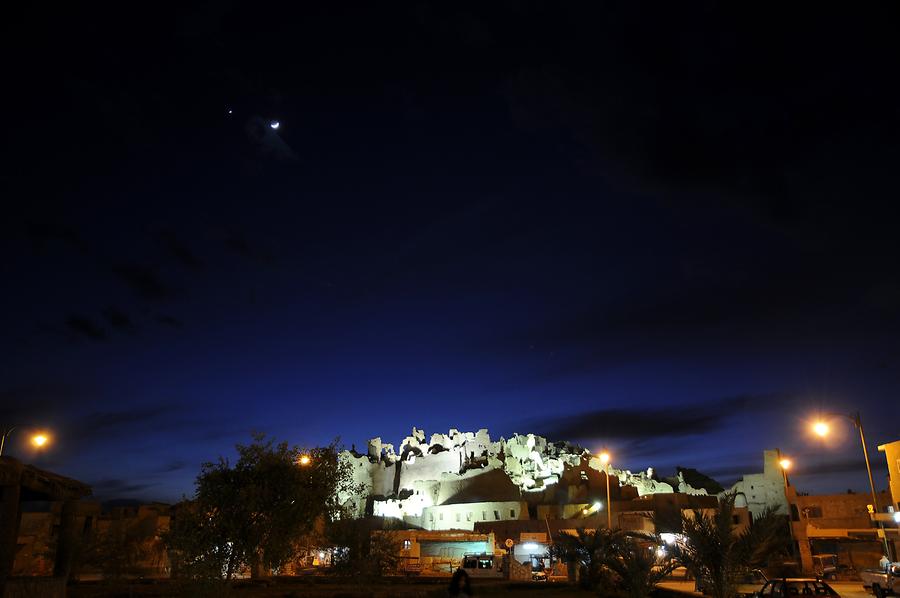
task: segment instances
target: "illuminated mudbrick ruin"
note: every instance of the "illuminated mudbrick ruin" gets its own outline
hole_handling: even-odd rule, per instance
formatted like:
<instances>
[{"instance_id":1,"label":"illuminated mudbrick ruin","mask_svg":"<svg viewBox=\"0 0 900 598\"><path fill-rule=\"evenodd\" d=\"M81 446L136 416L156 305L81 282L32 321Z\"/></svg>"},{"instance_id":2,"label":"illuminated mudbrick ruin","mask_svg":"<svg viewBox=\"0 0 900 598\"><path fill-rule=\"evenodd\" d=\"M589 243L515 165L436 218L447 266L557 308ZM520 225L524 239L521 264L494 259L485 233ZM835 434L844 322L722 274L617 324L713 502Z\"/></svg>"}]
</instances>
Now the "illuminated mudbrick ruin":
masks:
<instances>
[{"instance_id":1,"label":"illuminated mudbrick ruin","mask_svg":"<svg viewBox=\"0 0 900 598\"><path fill-rule=\"evenodd\" d=\"M352 466L354 482L364 489L360 494L342 496L342 501L356 517L368 514L401 520L408 525L428 530L462 529L471 531L477 522L536 519L539 511L556 519L605 512L606 492L605 467L597 456L567 442L551 442L533 433L492 440L486 428L471 433L452 429L446 434L433 434L428 438L423 430L414 428L412 434L403 439L398 448L377 438L369 440L367 454L344 450L342 457ZM651 470L636 473L610 467L611 499L615 502L628 501L657 494L707 495L707 491L689 486L680 475L665 482L655 479Z\"/></svg>"}]
</instances>

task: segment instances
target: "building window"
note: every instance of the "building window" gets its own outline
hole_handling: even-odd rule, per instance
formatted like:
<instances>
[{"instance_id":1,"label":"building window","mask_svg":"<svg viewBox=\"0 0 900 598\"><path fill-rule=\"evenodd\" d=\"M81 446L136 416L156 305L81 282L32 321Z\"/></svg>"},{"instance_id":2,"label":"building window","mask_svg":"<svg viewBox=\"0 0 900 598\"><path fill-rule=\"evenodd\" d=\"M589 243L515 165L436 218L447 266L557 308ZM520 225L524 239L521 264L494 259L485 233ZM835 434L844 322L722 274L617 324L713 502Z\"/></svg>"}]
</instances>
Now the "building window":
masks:
<instances>
[{"instance_id":1,"label":"building window","mask_svg":"<svg viewBox=\"0 0 900 598\"><path fill-rule=\"evenodd\" d=\"M442 511L439 515L439 520L443 521L444 517L444 513Z\"/></svg>"},{"instance_id":2,"label":"building window","mask_svg":"<svg viewBox=\"0 0 900 598\"><path fill-rule=\"evenodd\" d=\"M455 518L456 522L460 522L461 516L461 514L457 512L455 515Z\"/></svg>"},{"instance_id":3,"label":"building window","mask_svg":"<svg viewBox=\"0 0 900 598\"><path fill-rule=\"evenodd\" d=\"M495 520L500 520L500 515L499 511L495 510L494 513Z\"/></svg>"},{"instance_id":4,"label":"building window","mask_svg":"<svg viewBox=\"0 0 900 598\"><path fill-rule=\"evenodd\" d=\"M512 509L510 511L510 518L515 518L516 516L515 511L516 510Z\"/></svg>"},{"instance_id":5,"label":"building window","mask_svg":"<svg viewBox=\"0 0 900 598\"><path fill-rule=\"evenodd\" d=\"M466 515L466 521L469 522L472 520L472 512L467 512Z\"/></svg>"},{"instance_id":6,"label":"building window","mask_svg":"<svg viewBox=\"0 0 900 598\"><path fill-rule=\"evenodd\" d=\"M823 516L821 507L817 505L811 505L804 508L803 511L807 518L820 518Z\"/></svg>"},{"instance_id":7,"label":"building window","mask_svg":"<svg viewBox=\"0 0 900 598\"><path fill-rule=\"evenodd\" d=\"M483 511L482 514L482 520L486 520L486 511Z\"/></svg>"},{"instance_id":8,"label":"building window","mask_svg":"<svg viewBox=\"0 0 900 598\"><path fill-rule=\"evenodd\" d=\"M410 550L411 548L411 544L412 544L410 539L404 539L403 542L403 550Z\"/></svg>"}]
</instances>

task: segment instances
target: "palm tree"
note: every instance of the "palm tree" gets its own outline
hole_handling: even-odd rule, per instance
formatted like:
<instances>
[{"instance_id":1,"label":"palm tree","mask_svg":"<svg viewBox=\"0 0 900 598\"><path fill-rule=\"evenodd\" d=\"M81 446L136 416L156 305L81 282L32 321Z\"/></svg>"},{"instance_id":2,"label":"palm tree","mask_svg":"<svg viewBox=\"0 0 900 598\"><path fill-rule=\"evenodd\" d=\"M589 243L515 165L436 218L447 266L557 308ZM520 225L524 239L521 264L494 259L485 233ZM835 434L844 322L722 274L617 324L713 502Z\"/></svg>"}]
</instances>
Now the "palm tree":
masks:
<instances>
[{"instance_id":1,"label":"palm tree","mask_svg":"<svg viewBox=\"0 0 900 598\"><path fill-rule=\"evenodd\" d=\"M694 575L698 583L704 585L715 598L733 598L736 592L736 578L741 562L741 552L738 548L739 536L733 532L734 495L725 495L720 501L719 508L711 513L707 510L696 509L682 515L682 526L683 540L678 543L677 559Z\"/></svg>"},{"instance_id":2,"label":"palm tree","mask_svg":"<svg viewBox=\"0 0 900 598\"><path fill-rule=\"evenodd\" d=\"M788 530L790 523L786 516L779 513L776 507L769 506L753 519L752 524L740 534L737 547L740 555L740 560L749 568L760 568L772 565L773 561L781 563L791 552L791 542Z\"/></svg>"},{"instance_id":3,"label":"palm tree","mask_svg":"<svg viewBox=\"0 0 900 598\"><path fill-rule=\"evenodd\" d=\"M688 515L682 514L682 531L684 539L676 547L676 559L687 568L689 572L717 598L729 598L734 595L738 577L752 569L768 566L789 554L789 541L783 515L778 514L776 509L768 508L755 518L751 525L737 534L733 523L734 505L734 494L726 494L719 502L719 509L712 513L707 510L692 510Z\"/></svg>"},{"instance_id":4,"label":"palm tree","mask_svg":"<svg viewBox=\"0 0 900 598\"><path fill-rule=\"evenodd\" d=\"M579 580L584 587L592 588L604 581L603 562L609 555L615 553L617 544L625 534L622 530L610 530L603 528L591 532L581 528L576 530L576 534L563 533L557 534L554 544L550 549L553 555L566 563L569 570L569 580L574 581ZM572 575L576 570L579 575Z\"/></svg>"},{"instance_id":5,"label":"palm tree","mask_svg":"<svg viewBox=\"0 0 900 598\"><path fill-rule=\"evenodd\" d=\"M650 595L657 584L670 574L677 564L664 549L659 548L662 544L659 539L649 535L634 533L626 534L617 539L613 550L602 560L602 564L611 575L611 581L614 586L631 598L643 598Z\"/></svg>"}]
</instances>

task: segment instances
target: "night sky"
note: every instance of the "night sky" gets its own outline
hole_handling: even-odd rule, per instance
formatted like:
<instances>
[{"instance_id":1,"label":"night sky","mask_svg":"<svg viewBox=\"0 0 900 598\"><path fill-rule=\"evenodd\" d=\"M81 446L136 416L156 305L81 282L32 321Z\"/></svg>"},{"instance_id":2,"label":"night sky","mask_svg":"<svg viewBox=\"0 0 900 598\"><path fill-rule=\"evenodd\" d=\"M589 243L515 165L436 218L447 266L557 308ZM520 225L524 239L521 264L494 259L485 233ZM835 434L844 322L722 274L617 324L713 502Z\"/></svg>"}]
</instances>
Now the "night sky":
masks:
<instances>
[{"instance_id":1,"label":"night sky","mask_svg":"<svg viewBox=\"0 0 900 598\"><path fill-rule=\"evenodd\" d=\"M724 482L761 468L762 449L779 447L794 458L800 491L867 491L861 451L850 422L835 422L837 434L826 443L810 438L806 425L816 412L861 410L880 487L887 472L875 445L900 438L900 284L898 220L900 24L895 3L784 9L753 4L723 9L716 3L296 3L288 6L218 1L194 8L147 4L24 4L2 19L2 91L0 421L45 426L54 442L36 455L17 434L10 454L91 483L99 499L175 500L190 491L201 461L228 455L255 430L307 446L339 440L362 449L371 435L396 444L416 426L430 432L487 427L494 436L533 432L613 451L614 465L670 474L676 465L692 466Z\"/></svg>"}]
</instances>

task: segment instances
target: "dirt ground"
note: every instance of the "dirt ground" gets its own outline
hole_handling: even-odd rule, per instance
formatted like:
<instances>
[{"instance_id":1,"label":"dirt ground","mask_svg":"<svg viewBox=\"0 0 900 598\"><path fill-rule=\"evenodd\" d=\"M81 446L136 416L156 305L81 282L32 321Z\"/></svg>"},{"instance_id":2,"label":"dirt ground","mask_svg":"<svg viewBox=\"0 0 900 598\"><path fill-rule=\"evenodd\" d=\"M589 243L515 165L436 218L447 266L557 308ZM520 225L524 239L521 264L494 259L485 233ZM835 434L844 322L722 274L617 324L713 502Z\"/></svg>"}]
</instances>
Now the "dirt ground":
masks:
<instances>
[{"instance_id":1,"label":"dirt ground","mask_svg":"<svg viewBox=\"0 0 900 598\"><path fill-rule=\"evenodd\" d=\"M233 588L219 584L206 586L182 584L172 581L164 581L156 583L85 583L69 586L69 598L159 598L169 596L189 596L193 598L373 598L446 598L448 579L380 580L373 582L318 578L273 580L268 583L237 583ZM476 596L492 597L507 596L518 598L585 598L596 595L561 583L517 583L489 580L474 580L472 586Z\"/></svg>"},{"instance_id":2,"label":"dirt ground","mask_svg":"<svg viewBox=\"0 0 900 598\"><path fill-rule=\"evenodd\" d=\"M162 581L154 583L85 583L70 585L68 595L72 598L155 598L170 597L212 598L446 598L448 579L384 579L372 581L362 580L352 581L341 579L316 577L275 579L264 582L239 582L231 586L221 585L187 585L172 581ZM596 594L562 583L514 583L498 580L473 580L473 589L477 596L490 598L504 596L512 598L588 598ZM668 581L661 584L669 598L687 598L694 594L692 582ZM845 598L865 598L869 596L858 582L833 582L832 586Z\"/></svg>"}]
</instances>

